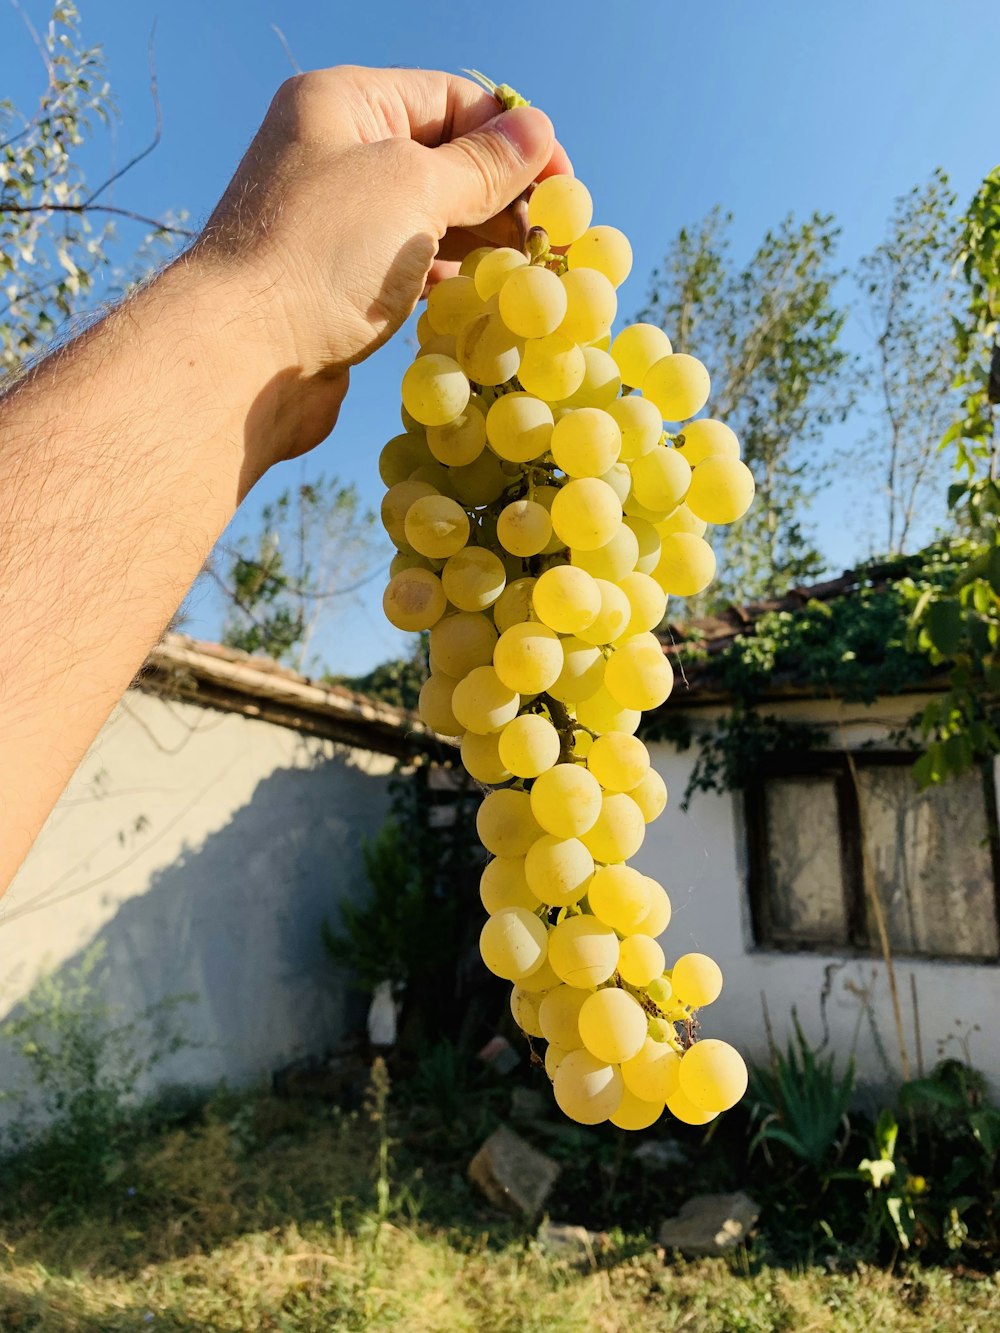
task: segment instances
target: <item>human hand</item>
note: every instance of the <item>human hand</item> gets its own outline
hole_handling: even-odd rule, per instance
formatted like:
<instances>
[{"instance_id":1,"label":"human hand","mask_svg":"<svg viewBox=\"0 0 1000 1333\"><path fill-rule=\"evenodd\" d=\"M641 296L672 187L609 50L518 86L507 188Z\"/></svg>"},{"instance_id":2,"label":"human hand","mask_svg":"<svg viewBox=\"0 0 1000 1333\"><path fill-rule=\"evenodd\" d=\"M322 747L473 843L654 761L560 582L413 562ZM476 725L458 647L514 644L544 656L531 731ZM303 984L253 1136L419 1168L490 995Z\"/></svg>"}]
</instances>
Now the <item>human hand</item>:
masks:
<instances>
[{"instance_id":1,"label":"human hand","mask_svg":"<svg viewBox=\"0 0 1000 1333\"><path fill-rule=\"evenodd\" d=\"M534 179L572 170L545 114L531 107L500 113L494 98L469 80L433 71L340 67L290 78L279 90L260 129L189 259L223 272L247 298L247 313L274 365L254 467L255 472L314 447L331 431L347 388L350 367L369 356L400 327L430 285L452 270L469 250L481 244L520 244L510 204Z\"/></svg>"}]
</instances>

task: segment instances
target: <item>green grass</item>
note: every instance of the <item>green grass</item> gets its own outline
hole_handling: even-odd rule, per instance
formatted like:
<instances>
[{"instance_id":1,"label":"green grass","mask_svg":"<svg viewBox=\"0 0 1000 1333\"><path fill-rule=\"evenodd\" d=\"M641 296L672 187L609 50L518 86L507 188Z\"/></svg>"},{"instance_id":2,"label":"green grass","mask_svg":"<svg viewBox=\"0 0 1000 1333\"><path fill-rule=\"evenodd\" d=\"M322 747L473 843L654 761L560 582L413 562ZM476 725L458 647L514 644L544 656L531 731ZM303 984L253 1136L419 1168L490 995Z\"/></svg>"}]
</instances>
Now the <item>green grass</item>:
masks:
<instances>
[{"instance_id":1,"label":"green grass","mask_svg":"<svg viewBox=\"0 0 1000 1333\"><path fill-rule=\"evenodd\" d=\"M762 1246L740 1251L732 1262L666 1259L644 1234L613 1233L593 1267L579 1270L541 1254L530 1231L494 1213L463 1179L469 1138L445 1124L409 1116L391 1123L392 1140L385 1137L385 1119L265 1097L249 1099L218 1098L202 1112L143 1141L109 1189L70 1216L23 1180L0 1201L0 1330L45 1333L108 1333L144 1329L214 1333L244 1330L331 1333L337 1330L399 1330L408 1333L701 1333L840 1333L983 1329L1000 1326L1000 1281L934 1268L892 1273L870 1266L850 1266L849 1271L769 1266ZM388 1167L379 1171L380 1147L388 1153Z\"/></svg>"}]
</instances>

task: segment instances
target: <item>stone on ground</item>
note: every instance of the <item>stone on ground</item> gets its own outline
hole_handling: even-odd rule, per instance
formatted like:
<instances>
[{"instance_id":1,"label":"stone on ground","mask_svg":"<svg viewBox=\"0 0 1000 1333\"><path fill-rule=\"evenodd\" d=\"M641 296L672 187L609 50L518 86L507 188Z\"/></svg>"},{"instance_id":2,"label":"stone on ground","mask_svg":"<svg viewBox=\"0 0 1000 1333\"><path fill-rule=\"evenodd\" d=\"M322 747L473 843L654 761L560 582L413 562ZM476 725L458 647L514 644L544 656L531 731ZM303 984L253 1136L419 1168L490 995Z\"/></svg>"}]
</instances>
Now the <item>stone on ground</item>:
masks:
<instances>
[{"instance_id":1,"label":"stone on ground","mask_svg":"<svg viewBox=\"0 0 1000 1333\"><path fill-rule=\"evenodd\" d=\"M682 1206L677 1216L664 1220L659 1233L659 1241L667 1250L677 1250L689 1258L716 1256L725 1254L747 1238L759 1215L759 1206L744 1191L728 1194L708 1194L695 1196Z\"/></svg>"},{"instance_id":2,"label":"stone on ground","mask_svg":"<svg viewBox=\"0 0 1000 1333\"><path fill-rule=\"evenodd\" d=\"M468 1177L495 1206L517 1216L532 1218L540 1212L561 1170L556 1162L534 1148L506 1126L500 1126L483 1144L468 1166Z\"/></svg>"}]
</instances>

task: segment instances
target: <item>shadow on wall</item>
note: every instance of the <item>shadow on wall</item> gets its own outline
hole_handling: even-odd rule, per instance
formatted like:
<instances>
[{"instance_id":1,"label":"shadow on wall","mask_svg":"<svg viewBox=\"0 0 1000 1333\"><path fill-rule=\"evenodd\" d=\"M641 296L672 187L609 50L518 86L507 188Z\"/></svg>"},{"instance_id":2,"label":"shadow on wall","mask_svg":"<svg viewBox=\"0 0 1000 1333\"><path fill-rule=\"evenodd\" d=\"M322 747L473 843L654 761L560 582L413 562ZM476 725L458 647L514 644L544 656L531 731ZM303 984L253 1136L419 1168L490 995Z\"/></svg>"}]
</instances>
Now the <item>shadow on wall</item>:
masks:
<instances>
[{"instance_id":1,"label":"shadow on wall","mask_svg":"<svg viewBox=\"0 0 1000 1333\"><path fill-rule=\"evenodd\" d=\"M102 946L106 1002L124 1018L167 996L191 992L197 1001L182 1008L186 1036L200 1045L180 1051L160 1069L157 1082L190 1084L245 1083L259 1079L291 1059L332 1046L363 1021L364 999L330 963L319 936L324 915L336 920L336 904L344 898L361 899L368 893L361 852L363 839L376 833L388 810L388 774L368 775L346 752L310 757L308 766L277 769L258 783L250 800L225 826L151 876L146 891L126 901L87 946L59 967L57 975L75 968L94 943ZM18 1085L11 1054L0 1047L0 1087Z\"/></svg>"}]
</instances>

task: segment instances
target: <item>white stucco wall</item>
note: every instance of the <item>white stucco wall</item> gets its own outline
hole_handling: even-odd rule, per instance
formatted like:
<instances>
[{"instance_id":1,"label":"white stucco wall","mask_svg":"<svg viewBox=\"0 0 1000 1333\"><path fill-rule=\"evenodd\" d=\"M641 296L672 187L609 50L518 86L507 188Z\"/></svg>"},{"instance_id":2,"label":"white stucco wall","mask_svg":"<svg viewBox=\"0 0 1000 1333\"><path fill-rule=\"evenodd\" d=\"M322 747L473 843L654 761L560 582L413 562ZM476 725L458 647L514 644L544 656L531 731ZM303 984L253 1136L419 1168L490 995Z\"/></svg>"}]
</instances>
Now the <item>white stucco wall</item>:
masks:
<instances>
[{"instance_id":1,"label":"white stucco wall","mask_svg":"<svg viewBox=\"0 0 1000 1333\"><path fill-rule=\"evenodd\" d=\"M203 1045L178 1053L162 1071L163 1082L252 1082L299 1055L335 1044L359 1015L360 998L330 966L318 934L324 915L336 916L337 901L366 891L360 841L377 830L386 812L391 758L312 738L257 720L130 691L98 737L0 906L0 1019L12 1011L41 973L73 964L95 940L104 947L109 1001L128 1015L165 996L192 992L198 999L182 1011L189 1035ZM0 1087L11 1087L19 1072L0 1042Z\"/></svg>"},{"instance_id":2,"label":"white stucco wall","mask_svg":"<svg viewBox=\"0 0 1000 1333\"><path fill-rule=\"evenodd\" d=\"M898 1045L885 966L881 959L759 949L754 945L747 889L746 843L740 794L695 794L686 815L678 807L694 763L694 752L679 754L667 744L652 745L653 763L666 781L672 799L664 815L650 829L634 864L660 880L669 891L675 913L662 942L669 961L690 950L708 953L718 961L726 978L721 999L702 1013L702 1035L724 1037L759 1062L767 1058L762 996L766 1001L777 1042L783 1045L791 1030L791 1009L795 1006L807 1035L817 1044L824 1038L819 997L829 988L826 1012L832 1049L845 1054L855 1045L859 1076L873 1085L899 1073ZM979 1025L969 1036L971 1057L1000 1093L1000 966L899 958L894 961L913 1076L917 1065L910 975L915 979L925 1069L929 1071L938 1058L938 1043ZM803 702L768 709L788 717L838 719L834 742L856 747L866 740L887 740L888 732L912 714L921 701L911 698L880 701L870 709L851 704L837 709ZM858 993L870 995L873 1017L891 1070L885 1064ZM945 1054L961 1056L953 1039Z\"/></svg>"}]
</instances>

